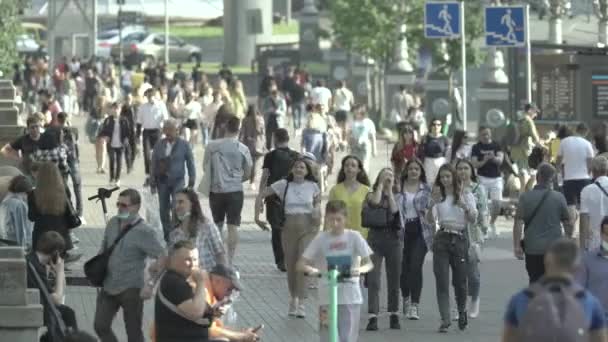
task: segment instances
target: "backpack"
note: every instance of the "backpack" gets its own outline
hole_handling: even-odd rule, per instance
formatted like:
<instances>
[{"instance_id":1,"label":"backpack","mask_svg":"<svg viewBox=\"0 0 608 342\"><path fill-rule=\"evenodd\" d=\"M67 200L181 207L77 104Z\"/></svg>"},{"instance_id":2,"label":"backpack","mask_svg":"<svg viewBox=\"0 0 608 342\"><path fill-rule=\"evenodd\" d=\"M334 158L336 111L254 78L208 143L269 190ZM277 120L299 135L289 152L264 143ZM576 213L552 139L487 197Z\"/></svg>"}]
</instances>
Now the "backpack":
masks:
<instances>
[{"instance_id":1,"label":"backpack","mask_svg":"<svg viewBox=\"0 0 608 342\"><path fill-rule=\"evenodd\" d=\"M547 152L545 148L539 146L535 146L532 150L528 158L528 166L533 169L537 169L538 166L543 162Z\"/></svg>"},{"instance_id":2,"label":"backpack","mask_svg":"<svg viewBox=\"0 0 608 342\"><path fill-rule=\"evenodd\" d=\"M508 147L516 145L520 142L521 138L520 129L519 124L520 126L520 121L514 121L510 120L507 125L503 139L503 144L501 145Z\"/></svg>"},{"instance_id":3,"label":"backpack","mask_svg":"<svg viewBox=\"0 0 608 342\"><path fill-rule=\"evenodd\" d=\"M530 299L526 311L522 317L518 328L519 334L518 342L537 342L541 341L562 342L580 342L589 340L588 331L589 324L581 300L585 295L584 289L577 284L563 281L553 281L546 279L541 279L540 281L530 286L525 292Z\"/></svg>"}]
</instances>

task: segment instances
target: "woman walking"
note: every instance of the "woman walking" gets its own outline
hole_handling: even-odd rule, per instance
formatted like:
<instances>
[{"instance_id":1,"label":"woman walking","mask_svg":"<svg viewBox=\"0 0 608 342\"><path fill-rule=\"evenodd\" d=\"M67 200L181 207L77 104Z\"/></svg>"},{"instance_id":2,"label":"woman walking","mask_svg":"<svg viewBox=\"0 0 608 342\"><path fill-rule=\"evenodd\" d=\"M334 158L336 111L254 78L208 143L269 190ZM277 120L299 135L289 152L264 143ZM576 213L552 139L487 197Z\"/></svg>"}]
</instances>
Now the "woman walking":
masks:
<instances>
[{"instance_id":1,"label":"woman walking","mask_svg":"<svg viewBox=\"0 0 608 342\"><path fill-rule=\"evenodd\" d=\"M400 283L403 302L403 312L406 318L412 320L420 320L420 311L419 307L423 283L423 266L426 254L432 245L433 235L433 226L427 222L425 215L431 199L431 190L427 183L426 175L421 161L417 159L411 159L405 165L401 181L401 191L399 197L399 209L404 228L404 243Z\"/></svg>"},{"instance_id":2,"label":"woman walking","mask_svg":"<svg viewBox=\"0 0 608 342\"><path fill-rule=\"evenodd\" d=\"M474 195L477 211L477 216L474 223L468 224L467 229L469 244L469 250L467 262L468 266L468 295L470 299L468 311L470 318L477 318L479 314L480 272L479 268L481 247L483 240L483 231L488 227L488 201L486 189L478 183L476 173L472 163L468 160L459 160L455 165L457 173L465 191L469 191Z\"/></svg>"},{"instance_id":3,"label":"woman walking","mask_svg":"<svg viewBox=\"0 0 608 342\"><path fill-rule=\"evenodd\" d=\"M420 158L423 162L427 177L428 180L431 186L437 177L439 168L446 162L446 157L449 144L448 138L443 135L441 131L442 127L442 122L438 119L433 119L431 122L431 126L428 134L422 139L419 151Z\"/></svg>"},{"instance_id":4,"label":"woman walking","mask_svg":"<svg viewBox=\"0 0 608 342\"><path fill-rule=\"evenodd\" d=\"M43 162L40 165L36 174L36 188L28 195L28 217L34 224L32 235L32 248L36 250L36 245L39 238L47 231L56 231L63 237L66 243L66 251L73 248L72 240L70 234L70 229L78 227L81 223L68 198L62 176L57 166L51 162ZM72 254L64 258L66 262L72 262L80 258L81 254L77 255Z\"/></svg>"},{"instance_id":5,"label":"woman walking","mask_svg":"<svg viewBox=\"0 0 608 342\"><path fill-rule=\"evenodd\" d=\"M250 187L254 192L256 189L255 183L256 179L256 171L258 168L258 163L261 157L263 157L266 152L266 144L265 125L263 117L255 105L250 105L247 110L247 113L242 122L240 133L240 141L248 147L253 161L253 167L251 168Z\"/></svg>"},{"instance_id":6,"label":"woman walking","mask_svg":"<svg viewBox=\"0 0 608 342\"><path fill-rule=\"evenodd\" d=\"M446 153L447 161L454 164L459 160L464 159L470 159L472 151L472 146L469 142L467 132L462 130L455 130L453 136L452 143L448 149Z\"/></svg>"},{"instance_id":7,"label":"woman walking","mask_svg":"<svg viewBox=\"0 0 608 342\"><path fill-rule=\"evenodd\" d=\"M411 160L416 158L418 145L415 139L415 132L412 126L406 124L401 127L399 134L399 140L394 146L391 155L391 160L394 173L398 177L404 173L406 163Z\"/></svg>"},{"instance_id":8,"label":"woman walking","mask_svg":"<svg viewBox=\"0 0 608 342\"><path fill-rule=\"evenodd\" d=\"M191 91L186 91L184 97L185 104L183 107L183 111L182 118L183 116L182 130L183 138L193 146L196 142L198 138L199 125L199 121L201 117L202 113L202 106L200 102L196 99Z\"/></svg>"},{"instance_id":9,"label":"woman walking","mask_svg":"<svg viewBox=\"0 0 608 342\"><path fill-rule=\"evenodd\" d=\"M474 197L470 192L463 189L462 183L457 176L454 168L448 163L439 168L438 175L433 188L427 218L429 222L438 225L439 229L436 233L433 242L433 267L436 283L436 294L441 320L441 324L439 328L439 333L447 333L451 324L450 317L450 297L449 293L450 277L450 267L452 271L452 280L459 314L458 325L460 330L466 329L468 322L466 307L467 293L467 266L468 248L467 227L469 223L474 223L477 218L477 211Z\"/></svg>"},{"instance_id":10,"label":"woman walking","mask_svg":"<svg viewBox=\"0 0 608 342\"><path fill-rule=\"evenodd\" d=\"M170 247L179 241L188 240L194 242L197 247L199 254L199 262L202 269L207 270L211 270L217 264L226 264L226 254L220 233L213 221L203 215L198 196L193 190L188 189L184 189L176 192L175 203L175 209L177 221L175 228L169 235L169 241Z\"/></svg>"},{"instance_id":11,"label":"woman walking","mask_svg":"<svg viewBox=\"0 0 608 342\"><path fill-rule=\"evenodd\" d=\"M387 283L387 291L388 311L390 315L390 329L400 329L400 325L398 313L399 307L399 286L403 248L402 237L403 232L396 197L393 192L394 175L390 168L384 168L379 174L373 186L373 191L367 196L362 213L364 224L369 230L368 243L373 252L371 257L374 267L367 277L369 319L366 331L378 331L378 315L380 307L379 295L381 287L382 262L384 258Z\"/></svg>"},{"instance_id":12,"label":"woman walking","mask_svg":"<svg viewBox=\"0 0 608 342\"><path fill-rule=\"evenodd\" d=\"M347 156L343 158L336 185L331 188L329 195L329 200L340 200L346 203L347 209L347 224L348 228L360 232L363 237L367 237L367 229L362 228L362 214L363 204L369 192L370 182L361 162L356 156Z\"/></svg>"},{"instance_id":13,"label":"woman walking","mask_svg":"<svg viewBox=\"0 0 608 342\"><path fill-rule=\"evenodd\" d=\"M350 135L349 144L351 153L359 158L363 163L365 171L369 170L369 164L372 156L375 156L377 151L376 136L376 129L373 121L368 118L364 106L359 105L354 108L354 120L351 127L349 137Z\"/></svg>"},{"instance_id":14,"label":"woman walking","mask_svg":"<svg viewBox=\"0 0 608 342\"><path fill-rule=\"evenodd\" d=\"M255 218L259 217L263 203L262 199L272 195L278 196L281 201L284 220L282 232L282 242L290 297L288 315L302 318L306 317L303 302L306 297L306 283L304 274L296 271L296 263L306 248L319 231L321 215L320 210L321 194L311 167L304 159L296 159L287 178L276 182L261 191L256 200L255 213Z\"/></svg>"}]
</instances>

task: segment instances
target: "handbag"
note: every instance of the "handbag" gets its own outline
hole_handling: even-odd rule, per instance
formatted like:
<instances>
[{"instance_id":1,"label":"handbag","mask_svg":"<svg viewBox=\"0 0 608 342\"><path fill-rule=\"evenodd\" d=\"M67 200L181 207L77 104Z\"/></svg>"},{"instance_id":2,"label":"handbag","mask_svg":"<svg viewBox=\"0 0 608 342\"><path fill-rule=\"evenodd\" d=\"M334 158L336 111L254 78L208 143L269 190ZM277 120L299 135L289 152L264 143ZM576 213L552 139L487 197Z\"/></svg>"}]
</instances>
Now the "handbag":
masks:
<instances>
[{"instance_id":1,"label":"handbag","mask_svg":"<svg viewBox=\"0 0 608 342\"><path fill-rule=\"evenodd\" d=\"M67 227L68 229L72 229L80 227L82 224L82 222L80 218L75 211L71 203L68 200L67 207L65 213L66 223L67 221Z\"/></svg>"},{"instance_id":2,"label":"handbag","mask_svg":"<svg viewBox=\"0 0 608 342\"><path fill-rule=\"evenodd\" d=\"M391 227L392 221L391 215L389 213L389 209L381 205L376 206L370 204L368 200L365 200L363 208L361 213L362 219L362 226L366 228L373 229L385 229Z\"/></svg>"},{"instance_id":3,"label":"handbag","mask_svg":"<svg viewBox=\"0 0 608 342\"><path fill-rule=\"evenodd\" d=\"M84 265L84 271L86 279L95 287L102 287L106 277L109 260L114 249L122 238L134 227L143 221L142 219L138 219L137 221L128 225L122 230L109 248L103 250L102 252L88 260Z\"/></svg>"}]
</instances>

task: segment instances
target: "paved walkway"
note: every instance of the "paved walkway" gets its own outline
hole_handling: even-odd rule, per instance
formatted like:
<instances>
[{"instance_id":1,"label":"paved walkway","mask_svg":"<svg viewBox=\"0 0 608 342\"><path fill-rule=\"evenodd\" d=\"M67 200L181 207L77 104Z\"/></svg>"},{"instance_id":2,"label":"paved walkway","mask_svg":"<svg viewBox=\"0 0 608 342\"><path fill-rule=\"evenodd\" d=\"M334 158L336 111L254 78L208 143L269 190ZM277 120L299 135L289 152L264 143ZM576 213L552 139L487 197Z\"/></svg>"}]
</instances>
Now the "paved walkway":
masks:
<instances>
[{"instance_id":1,"label":"paved walkway","mask_svg":"<svg viewBox=\"0 0 608 342\"><path fill-rule=\"evenodd\" d=\"M432 254L428 255L424 269L425 280L421 308L422 319L418 321L403 321L401 331L388 330L388 317L382 317L379 322L380 331L373 333L362 331L360 341L372 341L379 338L383 341L435 341L466 342L473 341L486 342L499 340L503 310L508 297L526 282L523 263L514 260L510 247L510 222L501 221L499 225L500 238L488 242L483 252L481 268L482 279L481 302L481 318L471 321L468 331L459 332L455 326L449 335L439 335L436 331L439 319L434 293L434 279L431 266ZM240 268L245 289L235 305L238 316L236 325L242 327L264 324L263 341L281 342L295 338L299 342L317 341L316 301L313 297L307 304L307 319L291 319L286 317L288 297L285 275L276 270L272 255L269 233L258 230L253 221L253 201L255 194L247 190L242 231L235 264ZM84 260L93 255L98 250L103 232L103 218L100 205L88 201L85 205L86 226L75 231L81 241L79 245L85 255ZM92 288L71 286L67 288L66 302L76 310L80 326L85 330L93 332L96 290ZM107 175L96 175L95 170L94 147L83 139L81 143L84 197L93 196L99 186L107 186ZM122 178L122 186L139 188L144 181L142 159L138 157L133 173ZM387 165L386 144L380 143L379 156L373 160L370 178L374 178L380 168ZM146 333L153 319L153 301L147 301L145 308L144 324ZM120 341L127 341L120 313L114 323L115 331ZM197 168L201 169L202 149L199 145L196 149ZM108 202L108 208L111 214L115 213L116 194ZM367 310L365 303L362 308L362 321L361 330L365 328ZM85 120L76 118L75 123L81 128ZM73 266L75 273L82 268L79 264ZM386 309L386 299L381 299L382 307ZM203 200L203 207L208 209L208 203ZM335 183L335 175L330 182Z\"/></svg>"}]
</instances>

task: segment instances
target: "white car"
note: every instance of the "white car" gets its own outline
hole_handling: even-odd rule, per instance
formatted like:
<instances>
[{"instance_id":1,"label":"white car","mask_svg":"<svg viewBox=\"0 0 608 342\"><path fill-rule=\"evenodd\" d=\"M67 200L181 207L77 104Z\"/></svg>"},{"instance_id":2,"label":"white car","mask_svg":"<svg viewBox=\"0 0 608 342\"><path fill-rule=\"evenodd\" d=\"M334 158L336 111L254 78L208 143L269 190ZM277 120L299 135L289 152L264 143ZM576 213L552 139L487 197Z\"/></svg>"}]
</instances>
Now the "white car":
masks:
<instances>
[{"instance_id":1,"label":"white car","mask_svg":"<svg viewBox=\"0 0 608 342\"><path fill-rule=\"evenodd\" d=\"M97 56L103 58L110 58L112 46L119 44L120 39L119 36L119 30L115 28L107 30L98 33L97 40ZM125 26L122 31L122 37L123 39L132 33L136 33L140 32L144 33L146 32L145 28L139 25L132 26Z\"/></svg>"},{"instance_id":2,"label":"white car","mask_svg":"<svg viewBox=\"0 0 608 342\"><path fill-rule=\"evenodd\" d=\"M16 42L17 48L17 52L20 54L33 54L39 52L41 47L36 41L36 40L29 36L25 34L21 34L17 39Z\"/></svg>"}]
</instances>

